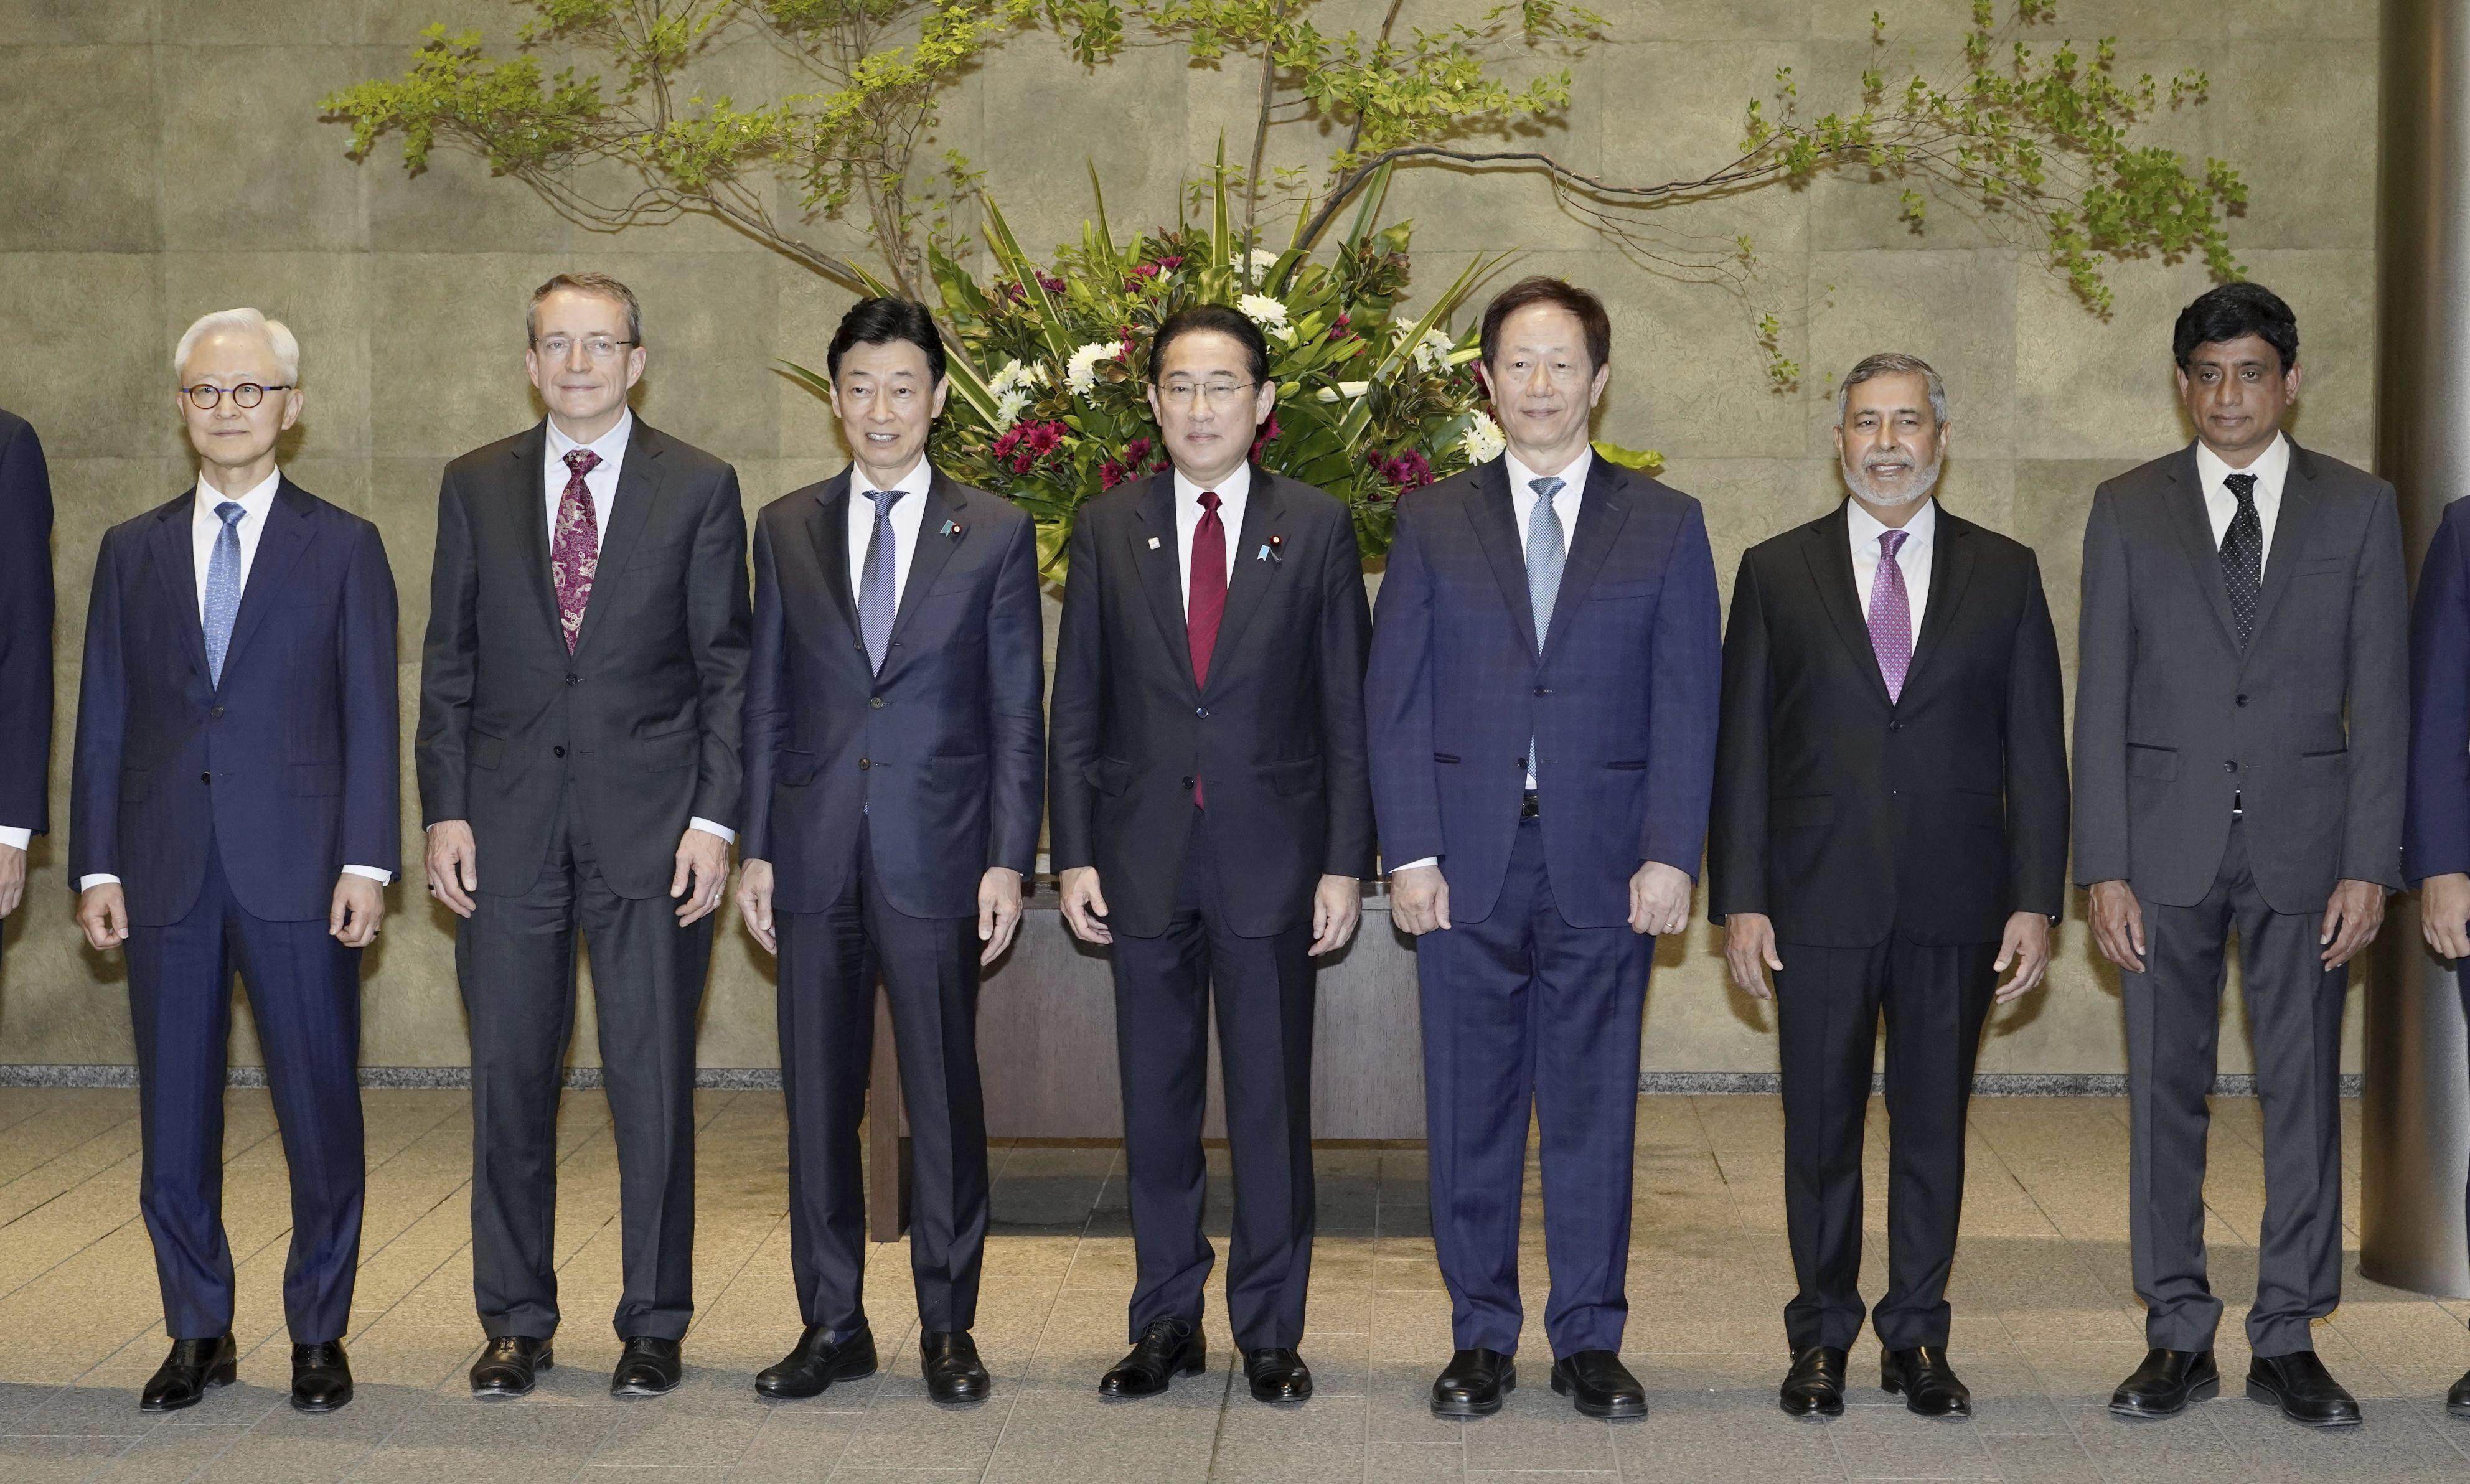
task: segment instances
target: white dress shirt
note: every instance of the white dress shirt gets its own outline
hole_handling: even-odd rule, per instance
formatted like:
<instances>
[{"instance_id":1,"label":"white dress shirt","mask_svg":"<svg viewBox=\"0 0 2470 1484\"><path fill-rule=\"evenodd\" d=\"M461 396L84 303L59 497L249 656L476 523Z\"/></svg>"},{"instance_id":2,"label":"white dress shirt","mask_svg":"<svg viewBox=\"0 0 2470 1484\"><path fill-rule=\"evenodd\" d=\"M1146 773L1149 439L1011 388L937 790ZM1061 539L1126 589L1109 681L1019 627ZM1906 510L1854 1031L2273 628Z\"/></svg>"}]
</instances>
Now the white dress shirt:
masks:
<instances>
[{"instance_id":1,"label":"white dress shirt","mask_svg":"<svg viewBox=\"0 0 2470 1484\"><path fill-rule=\"evenodd\" d=\"M1935 542L1936 507L1934 499L1927 499L1902 528L1907 536L1896 558L1908 593L1913 640L1917 646L1930 589ZM1849 499L1846 504L1851 553L1860 610L1865 621L1870 610L1879 562L1884 552L1878 538L1891 528L1872 516L1857 499Z\"/></svg>"},{"instance_id":2,"label":"white dress shirt","mask_svg":"<svg viewBox=\"0 0 2470 1484\"><path fill-rule=\"evenodd\" d=\"M886 527L893 542L894 609L897 613L920 534L932 475L929 461L921 455L912 469L892 485L902 493L893 503ZM873 541L877 505L871 493L877 487L852 463L847 513L851 591L853 599L861 591L869 545Z\"/></svg>"},{"instance_id":3,"label":"white dress shirt","mask_svg":"<svg viewBox=\"0 0 2470 1484\"><path fill-rule=\"evenodd\" d=\"M1191 585L1192 554L1199 524L1204 513L1199 499L1204 488L1186 477L1178 469L1171 475L1176 500L1179 587L1188 618ZM1247 461L1213 489L1220 499L1219 516L1223 527L1227 586L1231 587L1249 491L1249 465Z\"/></svg>"},{"instance_id":4,"label":"white dress shirt","mask_svg":"<svg viewBox=\"0 0 2470 1484\"><path fill-rule=\"evenodd\" d=\"M1590 446L1557 475L1565 484L1554 494L1553 512L1563 531L1565 561L1583 500L1594 455ZM1524 558L1528 540L1530 523L1540 498L1531 485L1539 476L1513 453L1503 454L1512 500L1517 531ZM1393 872L1438 864L1438 857L1427 857L1388 868ZM1538 788L1538 782L1530 768L1524 786L1530 791ZM1536 637L1540 646L1547 636L1540 634Z\"/></svg>"},{"instance_id":5,"label":"white dress shirt","mask_svg":"<svg viewBox=\"0 0 2470 1484\"><path fill-rule=\"evenodd\" d=\"M2225 481L2231 473L2254 474L2258 481L2251 495L2261 524L2262 550L2259 561L2259 580L2272 549L2281 498L2291 459L2291 445L2285 436L2277 432L2272 442L2245 471L2234 470L2200 439L2196 445L2196 460L2216 549L2223 544L2237 510L2237 500Z\"/></svg>"},{"instance_id":6,"label":"white dress shirt","mask_svg":"<svg viewBox=\"0 0 2470 1484\"><path fill-rule=\"evenodd\" d=\"M225 525L215 507L227 501L238 501L245 512L234 527L240 547L241 584L244 592L282 477L278 469L253 488L237 496L225 495L201 478L194 491L192 524L194 568L201 626L205 616L206 592L213 550ZM375 868L347 864L342 870L384 885L392 880L392 872ZM121 882L121 876L96 872L80 878L80 892L104 884ZM0 831L0 845L10 844L7 831Z\"/></svg>"},{"instance_id":7,"label":"white dress shirt","mask_svg":"<svg viewBox=\"0 0 2470 1484\"><path fill-rule=\"evenodd\" d=\"M554 416L548 418L544 467L545 519L553 551L558 511L572 472L564 459L568 452L586 447L600 459L584 477L594 514L595 553L608 533L611 513L634 424L630 407L622 411L618 422L591 444L580 444L563 431ZM711 833L727 843L734 842L734 830L698 817L689 820L689 827Z\"/></svg>"}]
</instances>

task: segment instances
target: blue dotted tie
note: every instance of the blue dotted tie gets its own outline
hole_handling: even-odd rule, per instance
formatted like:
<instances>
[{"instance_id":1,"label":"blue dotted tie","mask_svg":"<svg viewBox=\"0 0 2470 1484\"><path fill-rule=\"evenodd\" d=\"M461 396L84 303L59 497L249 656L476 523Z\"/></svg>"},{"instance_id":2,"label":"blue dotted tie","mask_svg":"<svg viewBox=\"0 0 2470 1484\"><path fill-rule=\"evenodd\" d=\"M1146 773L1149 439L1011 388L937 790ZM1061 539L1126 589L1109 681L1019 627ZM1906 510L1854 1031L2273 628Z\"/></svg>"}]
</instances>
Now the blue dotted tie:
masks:
<instances>
[{"instance_id":1,"label":"blue dotted tie","mask_svg":"<svg viewBox=\"0 0 2470 1484\"><path fill-rule=\"evenodd\" d=\"M1531 606L1539 653L1548 637L1565 564L1566 550L1561 522L1551 501L1565 486L1563 478L1548 476L1530 480L1530 487L1538 498L1530 513L1526 554ZM1529 777L1536 777L1536 747L1531 737L1527 757Z\"/></svg>"},{"instance_id":2,"label":"blue dotted tie","mask_svg":"<svg viewBox=\"0 0 2470 1484\"><path fill-rule=\"evenodd\" d=\"M204 638L212 684L219 686L242 594L242 552L236 527L246 512L243 504L225 499L214 508L223 524L210 555L203 616Z\"/></svg>"}]
</instances>

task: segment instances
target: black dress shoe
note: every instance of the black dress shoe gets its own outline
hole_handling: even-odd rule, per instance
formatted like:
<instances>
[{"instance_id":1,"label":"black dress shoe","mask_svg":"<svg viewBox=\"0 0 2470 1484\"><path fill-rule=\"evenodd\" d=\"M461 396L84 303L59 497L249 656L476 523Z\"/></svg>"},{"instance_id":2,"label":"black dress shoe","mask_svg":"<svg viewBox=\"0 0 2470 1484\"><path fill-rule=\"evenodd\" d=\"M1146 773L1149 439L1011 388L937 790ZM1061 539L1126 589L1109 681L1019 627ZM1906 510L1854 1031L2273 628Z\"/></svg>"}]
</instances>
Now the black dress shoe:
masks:
<instances>
[{"instance_id":1,"label":"black dress shoe","mask_svg":"<svg viewBox=\"0 0 2470 1484\"><path fill-rule=\"evenodd\" d=\"M1923 1417L1970 1416L1971 1408L1969 1391L1953 1372L1942 1348L1930 1346L1885 1352L1882 1357L1882 1389L1890 1395L1903 1395L1908 1410Z\"/></svg>"},{"instance_id":2,"label":"black dress shoe","mask_svg":"<svg viewBox=\"0 0 2470 1484\"><path fill-rule=\"evenodd\" d=\"M1433 1384L1432 1405L1434 1415L1447 1418L1469 1418L1488 1416L1500 1411L1506 1395L1515 1390L1517 1382L1514 1359L1506 1354L1484 1348L1459 1349Z\"/></svg>"},{"instance_id":3,"label":"black dress shoe","mask_svg":"<svg viewBox=\"0 0 2470 1484\"><path fill-rule=\"evenodd\" d=\"M142 1412L167 1412L193 1406L202 1399L205 1389L231 1384L236 1379L236 1349L229 1333L210 1339L175 1339L165 1360L143 1388L139 1404Z\"/></svg>"},{"instance_id":4,"label":"black dress shoe","mask_svg":"<svg viewBox=\"0 0 2470 1484\"><path fill-rule=\"evenodd\" d=\"M782 1360L757 1374L754 1388L762 1396L778 1400L801 1400L815 1397L836 1382L862 1379L875 1374L879 1361L871 1329L863 1327L846 1339L834 1343L828 1325L809 1325L795 1347Z\"/></svg>"},{"instance_id":5,"label":"black dress shoe","mask_svg":"<svg viewBox=\"0 0 2470 1484\"><path fill-rule=\"evenodd\" d=\"M2446 1399L2446 1409L2449 1415L2458 1419L2470 1419L2470 1373L2465 1373L2449 1390Z\"/></svg>"},{"instance_id":6,"label":"black dress shoe","mask_svg":"<svg viewBox=\"0 0 2470 1484\"><path fill-rule=\"evenodd\" d=\"M1592 1417L1616 1420L1643 1419L1648 1412L1643 1387L1621 1362L1616 1351L1592 1350L1554 1359L1550 1383L1554 1393L1569 1396L1578 1413Z\"/></svg>"},{"instance_id":7,"label":"black dress shoe","mask_svg":"<svg viewBox=\"0 0 2470 1484\"><path fill-rule=\"evenodd\" d=\"M990 1380L967 1331L925 1332L921 1336L922 1368L931 1400L944 1404L966 1404L985 1402L990 1394Z\"/></svg>"},{"instance_id":8,"label":"black dress shoe","mask_svg":"<svg viewBox=\"0 0 2470 1484\"><path fill-rule=\"evenodd\" d=\"M291 1405L296 1410L307 1413L324 1413L338 1410L353 1400L354 1384L344 1348L338 1340L319 1343L293 1345Z\"/></svg>"},{"instance_id":9,"label":"black dress shoe","mask_svg":"<svg viewBox=\"0 0 2470 1484\"><path fill-rule=\"evenodd\" d=\"M2114 1391L2108 1407L2113 1415L2139 1421L2179 1416L2191 1402L2209 1400L2220 1393L2220 1378L2213 1351L2177 1351L2157 1348L2150 1350L2142 1363Z\"/></svg>"},{"instance_id":10,"label":"black dress shoe","mask_svg":"<svg viewBox=\"0 0 2470 1484\"><path fill-rule=\"evenodd\" d=\"M675 1389L682 1380L683 1368L680 1341L650 1336L636 1336L623 1339L621 1354L613 1371L609 1394L616 1398L662 1396Z\"/></svg>"},{"instance_id":11,"label":"black dress shoe","mask_svg":"<svg viewBox=\"0 0 2470 1484\"><path fill-rule=\"evenodd\" d=\"M2272 1357L2253 1357L2246 1384L2249 1399L2277 1406L2286 1419L2305 1426L2322 1428L2359 1426L2365 1418L2357 1401L2331 1377L2313 1349Z\"/></svg>"},{"instance_id":12,"label":"black dress shoe","mask_svg":"<svg viewBox=\"0 0 2470 1484\"><path fill-rule=\"evenodd\" d=\"M1117 1400L1143 1398L1164 1393L1175 1377L1200 1373L1206 1368L1204 1340L1195 1327L1180 1319L1167 1318L1153 1321L1123 1360L1101 1379L1098 1390L1103 1399Z\"/></svg>"},{"instance_id":13,"label":"black dress shoe","mask_svg":"<svg viewBox=\"0 0 2470 1484\"><path fill-rule=\"evenodd\" d=\"M1794 1353L1788 1374L1780 1390L1779 1404L1787 1415L1835 1417L1842 1416L1848 1353L1840 1348L1812 1346Z\"/></svg>"},{"instance_id":14,"label":"black dress shoe","mask_svg":"<svg viewBox=\"0 0 2470 1484\"><path fill-rule=\"evenodd\" d=\"M1244 1358L1244 1369L1253 1400L1273 1404L1298 1403L1309 1400L1313 1393L1313 1379L1307 1366L1295 1350L1281 1348L1261 1348L1246 1352Z\"/></svg>"},{"instance_id":15,"label":"black dress shoe","mask_svg":"<svg viewBox=\"0 0 2470 1484\"><path fill-rule=\"evenodd\" d=\"M501 1336L491 1338L468 1373L472 1394L478 1399L503 1399L526 1395L535 1387L536 1372L550 1370L554 1364L552 1346L548 1339L524 1336Z\"/></svg>"}]
</instances>

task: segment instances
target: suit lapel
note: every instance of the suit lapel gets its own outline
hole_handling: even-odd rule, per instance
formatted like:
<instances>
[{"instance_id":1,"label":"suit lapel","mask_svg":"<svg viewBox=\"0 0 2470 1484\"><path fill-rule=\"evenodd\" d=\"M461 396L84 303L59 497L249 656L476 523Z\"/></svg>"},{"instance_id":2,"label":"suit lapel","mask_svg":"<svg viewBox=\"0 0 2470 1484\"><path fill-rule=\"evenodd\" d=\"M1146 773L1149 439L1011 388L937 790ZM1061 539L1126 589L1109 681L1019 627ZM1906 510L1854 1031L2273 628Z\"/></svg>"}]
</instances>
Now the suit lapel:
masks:
<instances>
[{"instance_id":1,"label":"suit lapel","mask_svg":"<svg viewBox=\"0 0 2470 1484\"><path fill-rule=\"evenodd\" d=\"M225 658L223 674L231 675L234 663L288 580L302 554L313 542L315 531L310 496L285 478L279 485L250 567Z\"/></svg>"},{"instance_id":2,"label":"suit lapel","mask_svg":"<svg viewBox=\"0 0 2470 1484\"><path fill-rule=\"evenodd\" d=\"M1929 589L1922 626L1909 665L1902 695L1912 695L1929 659L1946 643L1946 638L1972 573L1974 551L1968 525L1941 507L1936 514L1937 525Z\"/></svg>"},{"instance_id":3,"label":"suit lapel","mask_svg":"<svg viewBox=\"0 0 2470 1484\"><path fill-rule=\"evenodd\" d=\"M1881 705L1892 707L1860 602L1851 554L1847 505L1840 505L1836 511L1809 527L1804 549L1815 591L1832 619L1856 671L1865 676L1868 687ZM1937 596L1934 571L1933 605Z\"/></svg>"},{"instance_id":4,"label":"suit lapel","mask_svg":"<svg viewBox=\"0 0 2470 1484\"><path fill-rule=\"evenodd\" d=\"M1488 560L1515 626L1529 655L1540 658L1541 642L1534 627L1532 604L1514 504L1508 488L1505 457L1497 457L1481 469L1480 498L1467 507L1479 542Z\"/></svg>"},{"instance_id":5,"label":"suit lapel","mask_svg":"<svg viewBox=\"0 0 2470 1484\"><path fill-rule=\"evenodd\" d=\"M939 578L964 542L969 539L968 522L963 519L967 509L954 486L938 472L930 471L930 482L924 510L909 563L890 637L896 645ZM896 658L887 651L885 670L892 668ZM846 516L842 526L846 536Z\"/></svg>"},{"instance_id":6,"label":"suit lapel","mask_svg":"<svg viewBox=\"0 0 2470 1484\"><path fill-rule=\"evenodd\" d=\"M1251 472L1246 513L1234 550L1234 568L1212 660L1212 678L1222 677L1247 625L1256 612L1280 562L1276 557L1265 559L1260 554L1273 536L1283 536L1284 499L1278 477L1255 466Z\"/></svg>"},{"instance_id":7,"label":"suit lapel","mask_svg":"<svg viewBox=\"0 0 2470 1484\"><path fill-rule=\"evenodd\" d=\"M2289 589L2293 565L2306 546L2319 505L2314 487L2312 456L2293 442L2271 549L2265 567L2250 647L2264 634L2283 593Z\"/></svg>"},{"instance_id":8,"label":"suit lapel","mask_svg":"<svg viewBox=\"0 0 2470 1484\"><path fill-rule=\"evenodd\" d=\"M149 555L175 608L175 623L184 638L183 648L197 676L202 681L210 675L204 648L192 524L195 495L193 491L161 510L149 535Z\"/></svg>"},{"instance_id":9,"label":"suit lapel","mask_svg":"<svg viewBox=\"0 0 2470 1484\"><path fill-rule=\"evenodd\" d=\"M578 657L590 641L614 600L610 589L624 580L623 573L645 526L651 507L658 497L663 472L658 461L664 444L639 417L634 424L609 515L608 529L603 533L592 589L574 650Z\"/></svg>"},{"instance_id":10,"label":"suit lapel","mask_svg":"<svg viewBox=\"0 0 2470 1484\"><path fill-rule=\"evenodd\" d=\"M1625 522L1630 504L1626 475L1600 455L1590 460L1590 471L1575 527L1572 533L1562 577L1542 653L1548 657L1560 637L1567 633Z\"/></svg>"},{"instance_id":11,"label":"suit lapel","mask_svg":"<svg viewBox=\"0 0 2470 1484\"><path fill-rule=\"evenodd\" d=\"M1172 470L1156 475L1137 504L1137 521L1128 528L1134 568L1162 636L1187 685L1197 694L1181 590L1180 561Z\"/></svg>"},{"instance_id":12,"label":"suit lapel","mask_svg":"<svg viewBox=\"0 0 2470 1484\"><path fill-rule=\"evenodd\" d=\"M509 475L510 502L524 562L531 573L547 635L561 654L565 653L548 533L546 477L548 429L546 420L519 441L511 456L513 467Z\"/></svg>"},{"instance_id":13,"label":"suit lapel","mask_svg":"<svg viewBox=\"0 0 2470 1484\"><path fill-rule=\"evenodd\" d=\"M826 592L853 640L861 639L849 572L848 502L851 496L852 471L846 471L819 493L806 515L806 525L821 569Z\"/></svg>"},{"instance_id":14,"label":"suit lapel","mask_svg":"<svg viewBox=\"0 0 2470 1484\"><path fill-rule=\"evenodd\" d=\"M2205 594L2225 638L2235 652L2238 646L2236 623L2222 577L2219 546L2213 535L2206 508L2206 497L2195 456L2192 443L2171 461L2165 473L2171 484L2164 497L2172 522L2177 527L2198 586Z\"/></svg>"}]
</instances>

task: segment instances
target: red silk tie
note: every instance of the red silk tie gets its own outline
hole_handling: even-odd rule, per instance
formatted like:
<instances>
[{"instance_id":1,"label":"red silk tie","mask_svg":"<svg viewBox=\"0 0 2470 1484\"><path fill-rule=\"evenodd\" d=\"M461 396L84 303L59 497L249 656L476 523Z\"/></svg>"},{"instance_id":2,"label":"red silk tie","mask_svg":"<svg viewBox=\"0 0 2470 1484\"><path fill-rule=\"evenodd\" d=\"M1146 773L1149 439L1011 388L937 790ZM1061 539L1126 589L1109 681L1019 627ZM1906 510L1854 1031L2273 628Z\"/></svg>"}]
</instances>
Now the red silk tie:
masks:
<instances>
[{"instance_id":1,"label":"red silk tie","mask_svg":"<svg viewBox=\"0 0 2470 1484\"><path fill-rule=\"evenodd\" d=\"M1199 499L1202 513L1194 536L1188 580L1187 625L1189 651L1197 685L1205 686L1226 599L1225 531L1218 513L1221 502L1215 491L1202 493ZM1205 807L1203 784L1196 775L1195 789L1196 806Z\"/></svg>"},{"instance_id":2,"label":"red silk tie","mask_svg":"<svg viewBox=\"0 0 2470 1484\"><path fill-rule=\"evenodd\" d=\"M574 650L596 574L598 541L595 512L585 477L601 460L589 449L576 449L563 455L571 475L560 499L551 544L553 579L560 611L562 636L571 654Z\"/></svg>"}]
</instances>

